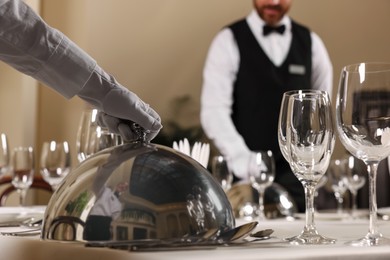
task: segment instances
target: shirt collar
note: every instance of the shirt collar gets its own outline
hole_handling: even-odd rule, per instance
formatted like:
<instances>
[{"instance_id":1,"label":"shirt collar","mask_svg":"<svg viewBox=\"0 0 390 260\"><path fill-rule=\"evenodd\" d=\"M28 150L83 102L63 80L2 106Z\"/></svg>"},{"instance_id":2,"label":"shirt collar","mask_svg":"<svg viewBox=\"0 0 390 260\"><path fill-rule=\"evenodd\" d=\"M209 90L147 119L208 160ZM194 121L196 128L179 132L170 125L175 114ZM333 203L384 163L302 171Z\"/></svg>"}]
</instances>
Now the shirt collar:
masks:
<instances>
[{"instance_id":1,"label":"shirt collar","mask_svg":"<svg viewBox=\"0 0 390 260\"><path fill-rule=\"evenodd\" d=\"M246 17L247 22L251 28L261 28L265 25L265 21L261 19L256 10L252 10L252 12ZM285 25L286 27L286 31L291 31L291 20L289 16L285 15L282 19L277 25L277 26L281 25Z\"/></svg>"}]
</instances>

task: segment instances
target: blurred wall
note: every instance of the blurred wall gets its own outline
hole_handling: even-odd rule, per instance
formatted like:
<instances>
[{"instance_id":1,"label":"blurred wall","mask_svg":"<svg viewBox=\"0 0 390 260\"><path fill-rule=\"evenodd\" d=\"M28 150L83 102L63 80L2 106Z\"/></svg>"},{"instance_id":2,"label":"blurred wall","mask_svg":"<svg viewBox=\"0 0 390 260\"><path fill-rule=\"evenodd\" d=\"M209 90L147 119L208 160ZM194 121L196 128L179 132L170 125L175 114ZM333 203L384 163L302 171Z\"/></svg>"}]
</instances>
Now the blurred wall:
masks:
<instances>
[{"instance_id":1,"label":"blurred wall","mask_svg":"<svg viewBox=\"0 0 390 260\"><path fill-rule=\"evenodd\" d=\"M219 29L231 22L248 14L252 7L252 0L201 0L195 1L181 0L148 1L138 0L41 0L41 14L48 23L62 31L94 57L102 67L111 73L125 86L136 93L159 112L164 122L175 120L185 127L195 126L199 125L199 98L202 81L202 68L210 42ZM342 65L363 61L390 61L390 35L385 33L390 20L390 0L294 0L290 15L296 20L307 25L321 36L329 51L334 67L334 94ZM40 86L37 99L38 109L35 142L39 150L42 142L49 139L68 140L72 149L75 153L76 134L81 112L87 106L77 97L70 100L66 100L50 89ZM22 118L26 110L20 111L18 106L10 105L8 99L6 107L16 109L11 117L0 110L0 119L7 118L6 123L11 122L10 118ZM3 83L1 97L10 96L15 90L10 88L22 83L18 82ZM21 130L19 125L13 124L4 129L8 132ZM188 100L181 110L174 106L178 100ZM335 156L343 150L338 144ZM73 163L77 162L74 154ZM9 75L16 73L10 70Z\"/></svg>"}]
</instances>

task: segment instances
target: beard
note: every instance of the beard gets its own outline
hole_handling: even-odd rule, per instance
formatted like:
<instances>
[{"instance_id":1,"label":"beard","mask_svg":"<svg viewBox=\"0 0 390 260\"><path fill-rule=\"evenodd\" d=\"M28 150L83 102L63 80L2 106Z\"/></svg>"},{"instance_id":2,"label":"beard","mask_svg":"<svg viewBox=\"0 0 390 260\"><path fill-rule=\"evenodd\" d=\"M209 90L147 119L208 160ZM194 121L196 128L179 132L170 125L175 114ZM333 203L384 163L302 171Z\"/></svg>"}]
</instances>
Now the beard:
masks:
<instances>
[{"instance_id":1,"label":"beard","mask_svg":"<svg viewBox=\"0 0 390 260\"><path fill-rule=\"evenodd\" d=\"M283 17L287 12L289 10L284 8L280 5L266 5L261 7L256 7L257 12L262 19L269 25L276 25Z\"/></svg>"}]
</instances>

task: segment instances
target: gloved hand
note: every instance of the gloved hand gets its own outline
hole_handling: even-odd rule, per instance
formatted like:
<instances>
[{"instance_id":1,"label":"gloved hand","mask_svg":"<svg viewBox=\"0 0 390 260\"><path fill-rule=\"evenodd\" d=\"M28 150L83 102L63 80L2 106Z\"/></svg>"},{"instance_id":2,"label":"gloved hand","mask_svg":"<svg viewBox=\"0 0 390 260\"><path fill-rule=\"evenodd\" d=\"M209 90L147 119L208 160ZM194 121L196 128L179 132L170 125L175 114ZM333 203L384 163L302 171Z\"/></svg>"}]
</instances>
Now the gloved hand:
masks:
<instances>
[{"instance_id":1,"label":"gloved hand","mask_svg":"<svg viewBox=\"0 0 390 260\"><path fill-rule=\"evenodd\" d=\"M232 188L227 191L226 194L236 216L238 216L239 211L240 209L245 203L250 202L254 202L253 197L253 189L251 185L247 183L237 183L232 186Z\"/></svg>"},{"instance_id":2,"label":"gloved hand","mask_svg":"<svg viewBox=\"0 0 390 260\"><path fill-rule=\"evenodd\" d=\"M247 150L249 151L242 152L228 158L227 163L228 161L228 167L232 170L234 175L239 178L243 181L248 181L249 179L249 168L251 155L251 151Z\"/></svg>"},{"instance_id":3,"label":"gloved hand","mask_svg":"<svg viewBox=\"0 0 390 260\"><path fill-rule=\"evenodd\" d=\"M130 141L139 138L138 134L134 132L132 128L131 129L131 124L135 122L127 120L120 119L116 117L111 116L101 111L98 111L97 120L98 125L102 127L106 128L112 133L119 134L125 142L126 141ZM159 131L159 130L154 131L149 129L149 130L145 131L146 133L145 140L149 142L150 141L155 137L156 137Z\"/></svg>"},{"instance_id":4,"label":"gloved hand","mask_svg":"<svg viewBox=\"0 0 390 260\"><path fill-rule=\"evenodd\" d=\"M151 141L158 133L162 126L160 122L161 120L157 113L134 94L126 89L119 89L117 90L112 90L106 97L103 108L103 111L99 111L97 121L100 126L108 128L109 131L113 133L120 134L124 141L130 141L138 138L138 136L131 127L131 124L135 122L141 126L146 132L145 141Z\"/></svg>"},{"instance_id":5,"label":"gloved hand","mask_svg":"<svg viewBox=\"0 0 390 260\"><path fill-rule=\"evenodd\" d=\"M132 130L130 126L133 122L137 123L147 132L146 141L152 140L158 133L162 127L160 116L147 104L142 101L138 96L121 85L111 76L104 72L101 68L97 66L90 78L78 95L81 98L94 106L100 111L98 119L98 122L101 126L106 127L113 133L120 134L124 141L133 140L138 137Z\"/></svg>"}]
</instances>

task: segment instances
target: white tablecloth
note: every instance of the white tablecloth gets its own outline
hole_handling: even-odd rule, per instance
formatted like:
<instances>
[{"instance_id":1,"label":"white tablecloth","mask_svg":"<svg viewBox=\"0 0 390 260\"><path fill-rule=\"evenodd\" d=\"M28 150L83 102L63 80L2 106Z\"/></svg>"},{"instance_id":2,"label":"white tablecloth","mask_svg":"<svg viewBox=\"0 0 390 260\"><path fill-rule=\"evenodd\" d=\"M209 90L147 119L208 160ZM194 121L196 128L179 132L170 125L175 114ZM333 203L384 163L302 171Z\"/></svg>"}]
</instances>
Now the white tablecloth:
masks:
<instances>
[{"instance_id":1,"label":"white tablecloth","mask_svg":"<svg viewBox=\"0 0 390 260\"><path fill-rule=\"evenodd\" d=\"M304 224L303 220L288 221L279 219L260 222L256 230L271 228L275 230L272 239L266 240L249 247L219 247L214 249L148 252L131 252L123 250L103 248L87 248L79 243L69 243L39 240L39 237L10 237L0 236L0 259L20 260L43 259L67 260L71 259L96 260L101 259L120 260L124 259L145 260L189 260L210 259L214 260L277 259L384 259L390 259L390 246L362 248L346 246L344 242L362 237L368 232L368 220L351 221L347 220L327 220L318 218L316 222L318 230L322 235L338 239L334 245L306 246L293 246L281 239L299 234ZM379 221L379 228L384 236L390 237L390 221ZM237 220L238 225L246 222L242 220Z\"/></svg>"}]
</instances>

